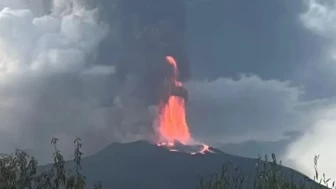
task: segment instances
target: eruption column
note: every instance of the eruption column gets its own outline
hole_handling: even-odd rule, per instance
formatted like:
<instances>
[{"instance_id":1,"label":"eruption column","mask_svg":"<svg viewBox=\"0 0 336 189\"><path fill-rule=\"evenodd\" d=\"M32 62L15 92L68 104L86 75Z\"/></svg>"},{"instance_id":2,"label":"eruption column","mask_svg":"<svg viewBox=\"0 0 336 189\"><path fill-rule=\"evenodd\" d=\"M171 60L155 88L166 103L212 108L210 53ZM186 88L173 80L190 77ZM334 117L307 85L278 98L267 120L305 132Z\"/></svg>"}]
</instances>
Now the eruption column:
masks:
<instances>
[{"instance_id":1,"label":"eruption column","mask_svg":"<svg viewBox=\"0 0 336 189\"><path fill-rule=\"evenodd\" d=\"M173 145L175 141L177 141L185 145L191 138L188 125L186 120L185 107L185 99L181 97L171 95L171 90L170 88L169 93L168 103L160 103L160 115L159 120L160 126L159 130L163 141L167 144ZM182 83L177 80L178 72L177 64L174 58L170 56L166 56L166 61L173 66L173 73L171 77L168 82L173 84L173 87L183 87Z\"/></svg>"}]
</instances>

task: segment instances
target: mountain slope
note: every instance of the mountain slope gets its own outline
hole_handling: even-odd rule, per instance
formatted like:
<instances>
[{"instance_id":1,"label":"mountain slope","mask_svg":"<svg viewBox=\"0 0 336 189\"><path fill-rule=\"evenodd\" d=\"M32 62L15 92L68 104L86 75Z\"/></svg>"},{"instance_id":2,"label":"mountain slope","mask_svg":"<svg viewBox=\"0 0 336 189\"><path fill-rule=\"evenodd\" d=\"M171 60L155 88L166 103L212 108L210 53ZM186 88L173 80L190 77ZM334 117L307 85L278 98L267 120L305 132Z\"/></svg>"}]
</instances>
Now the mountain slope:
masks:
<instances>
[{"instance_id":1,"label":"mountain slope","mask_svg":"<svg viewBox=\"0 0 336 189\"><path fill-rule=\"evenodd\" d=\"M193 155L177 152L172 152L144 141L138 141L131 143L124 144L116 143L112 144L100 152L92 156L84 158L82 162L83 169L83 173L86 177L88 186L92 186L93 181L101 180L103 183L103 187L109 189L135 189L195 189L198 183L197 176L200 175L206 176L212 173L220 171L222 165L229 161L234 165L239 165L246 174L255 175L255 168L257 160L230 155L219 151L214 154L209 153L204 155L201 154ZM245 188L249 188L254 185L251 177L245 181L246 185ZM294 171L294 178L300 180L305 177L301 174ZM288 173L292 170L288 168L283 168L283 171ZM72 162L68 162L68 166L72 166Z\"/></svg>"}]
</instances>

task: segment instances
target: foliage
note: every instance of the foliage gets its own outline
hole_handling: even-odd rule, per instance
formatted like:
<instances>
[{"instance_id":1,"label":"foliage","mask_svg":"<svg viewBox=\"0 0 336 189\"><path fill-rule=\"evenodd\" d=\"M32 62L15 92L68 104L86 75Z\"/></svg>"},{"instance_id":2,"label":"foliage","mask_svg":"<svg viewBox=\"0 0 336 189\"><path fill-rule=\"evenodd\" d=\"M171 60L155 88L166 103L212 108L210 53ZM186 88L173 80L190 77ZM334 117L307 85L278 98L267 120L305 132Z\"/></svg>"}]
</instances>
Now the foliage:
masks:
<instances>
[{"instance_id":1,"label":"foliage","mask_svg":"<svg viewBox=\"0 0 336 189\"><path fill-rule=\"evenodd\" d=\"M53 159L53 165L50 170L38 173L37 169L38 163L34 157L30 157L27 153L21 150L16 150L15 154L0 154L0 189L84 189L86 185L85 180L85 176L80 173L81 165L82 153L80 150L82 146L80 137L74 140L75 147L74 154L74 162L75 164L72 170L66 170L65 165L65 161L60 151L57 147L58 138L54 138L50 141L54 148ZM102 185L101 182L97 182L94 186L94 189L102 189Z\"/></svg>"},{"instance_id":2,"label":"foliage","mask_svg":"<svg viewBox=\"0 0 336 189\"><path fill-rule=\"evenodd\" d=\"M240 189L245 188L250 186L244 186L244 182L248 179L253 179L253 189L319 189L325 188L329 186L330 179L326 179L325 174L320 179L317 167L317 163L319 156L315 156L314 161L315 175L313 180L306 177L300 180L295 179L293 170L288 176L283 170L282 163L277 161L276 157L273 153L271 162L266 155L263 160L259 155L256 165L256 177L251 178L243 173L243 170L239 166L235 167L229 162L224 165L223 166L221 171L210 176L209 178L199 177L199 185L196 189ZM331 186L331 188L336 189L334 181Z\"/></svg>"}]
</instances>

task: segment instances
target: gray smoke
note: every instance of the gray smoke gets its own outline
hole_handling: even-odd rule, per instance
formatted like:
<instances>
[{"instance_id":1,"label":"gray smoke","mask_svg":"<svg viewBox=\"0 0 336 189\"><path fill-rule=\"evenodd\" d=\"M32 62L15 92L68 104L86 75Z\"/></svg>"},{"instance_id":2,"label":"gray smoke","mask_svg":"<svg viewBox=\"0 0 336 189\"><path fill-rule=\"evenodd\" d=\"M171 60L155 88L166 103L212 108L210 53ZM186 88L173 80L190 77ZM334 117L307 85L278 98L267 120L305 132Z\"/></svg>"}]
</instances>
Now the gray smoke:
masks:
<instances>
[{"instance_id":1,"label":"gray smoke","mask_svg":"<svg viewBox=\"0 0 336 189\"><path fill-rule=\"evenodd\" d=\"M115 78L115 69L113 65L100 64L98 50L102 42L110 35L111 29L110 23L100 21L100 9L88 6L81 1L69 0L55 0L49 4L44 1L0 0L0 120L0 152L9 152L16 148L26 149L40 158L42 163L51 160L51 150L50 141L52 137L58 137L60 141L60 148L68 159L71 155L73 149L71 145L73 140L77 136L82 137L84 145L84 153L88 154L93 153L114 141L129 141L148 137L148 128L151 128L151 115L147 106L139 99L133 97L132 92L135 78L131 75L127 75L125 83L121 84Z\"/></svg>"}]
</instances>

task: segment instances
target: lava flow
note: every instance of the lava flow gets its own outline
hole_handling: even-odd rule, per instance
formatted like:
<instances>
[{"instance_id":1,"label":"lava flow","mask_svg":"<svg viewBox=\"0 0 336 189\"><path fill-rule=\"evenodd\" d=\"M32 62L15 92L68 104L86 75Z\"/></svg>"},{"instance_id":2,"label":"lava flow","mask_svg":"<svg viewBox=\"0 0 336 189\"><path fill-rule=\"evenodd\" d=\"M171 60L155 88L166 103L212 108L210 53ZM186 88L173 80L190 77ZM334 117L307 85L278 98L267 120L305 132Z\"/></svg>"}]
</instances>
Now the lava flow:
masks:
<instances>
[{"instance_id":1,"label":"lava flow","mask_svg":"<svg viewBox=\"0 0 336 189\"><path fill-rule=\"evenodd\" d=\"M177 148L177 143L181 144L180 147L183 146L184 149L188 148L188 153L193 154L199 153L203 154L207 152L212 152L206 144L198 145L188 145L193 141L191 136L186 118L185 107L185 98L182 97L173 93L176 89L185 90L182 83L178 81L178 71L177 64L174 58L170 56L166 56L166 60L169 64L173 66L173 73L171 77L167 79L169 89L168 90L169 96L167 102L162 102L159 107L160 108L159 121L159 127L160 141L157 146L162 146L166 147L171 151L179 151Z\"/></svg>"}]
</instances>

